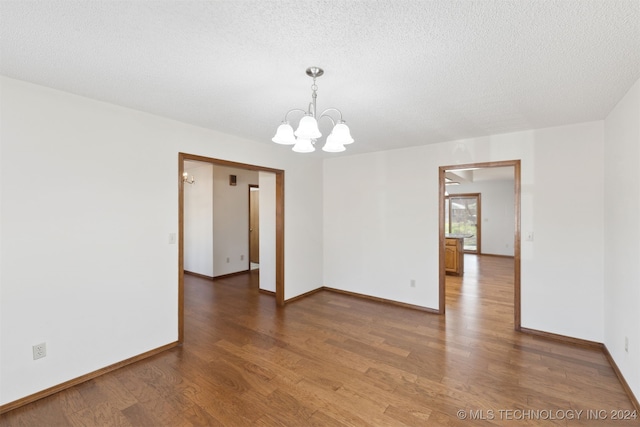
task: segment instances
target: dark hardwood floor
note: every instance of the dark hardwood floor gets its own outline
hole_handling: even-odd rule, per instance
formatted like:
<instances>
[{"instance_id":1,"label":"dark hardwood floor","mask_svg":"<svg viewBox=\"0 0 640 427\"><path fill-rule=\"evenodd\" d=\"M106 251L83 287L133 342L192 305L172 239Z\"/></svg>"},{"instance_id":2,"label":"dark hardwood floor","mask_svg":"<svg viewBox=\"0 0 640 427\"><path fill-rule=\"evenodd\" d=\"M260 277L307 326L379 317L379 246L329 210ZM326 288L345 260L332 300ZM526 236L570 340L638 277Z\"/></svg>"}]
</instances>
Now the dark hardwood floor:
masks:
<instances>
[{"instance_id":1,"label":"dark hardwood floor","mask_svg":"<svg viewBox=\"0 0 640 427\"><path fill-rule=\"evenodd\" d=\"M608 425L637 425L637 421L613 420L617 416L634 416L633 407L602 352L513 331L513 259L466 255L464 277L447 277L447 317L336 293L322 291L287 305L283 310L276 307L273 296L258 293L257 272L215 281L189 276L185 277L185 345L120 369L0 416L1 426L343 426Z\"/></svg>"}]
</instances>

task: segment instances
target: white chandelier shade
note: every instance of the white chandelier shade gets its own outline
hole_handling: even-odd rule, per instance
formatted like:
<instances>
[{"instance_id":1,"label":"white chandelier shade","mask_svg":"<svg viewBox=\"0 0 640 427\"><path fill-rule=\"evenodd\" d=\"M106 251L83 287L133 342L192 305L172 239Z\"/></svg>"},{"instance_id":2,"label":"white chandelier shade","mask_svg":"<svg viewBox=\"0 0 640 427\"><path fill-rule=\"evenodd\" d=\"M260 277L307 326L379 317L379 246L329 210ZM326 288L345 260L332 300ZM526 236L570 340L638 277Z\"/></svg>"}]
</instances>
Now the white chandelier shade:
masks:
<instances>
[{"instance_id":1,"label":"white chandelier shade","mask_svg":"<svg viewBox=\"0 0 640 427\"><path fill-rule=\"evenodd\" d=\"M335 137L341 144L346 145L350 144L354 142L354 140L351 135L348 127L345 123L341 121L334 126L332 133Z\"/></svg>"},{"instance_id":2,"label":"white chandelier shade","mask_svg":"<svg viewBox=\"0 0 640 427\"><path fill-rule=\"evenodd\" d=\"M284 120L277 129L276 133L272 139L273 142L284 145L293 145L293 151L301 153L309 153L315 151L315 144L318 138L322 137L318 124L318 120L322 118L328 118L334 126L323 147L323 151L334 153L345 151L345 146L354 142L348 127L342 118L342 113L337 108L329 108L324 110L316 120L316 105L317 91L316 78L321 76L324 72L321 68L315 67L310 67L306 70L306 74L313 78L312 93L312 100L309 104L308 110L296 109L289 110L286 114ZM305 114L301 119L295 132L289 122L288 117L291 112L301 112ZM336 112L340 118L336 120L327 113Z\"/></svg>"},{"instance_id":3,"label":"white chandelier shade","mask_svg":"<svg viewBox=\"0 0 640 427\"><path fill-rule=\"evenodd\" d=\"M272 139L273 142L284 145L294 145L296 142L296 138L295 138L293 129L288 122L283 122L278 128L276 134Z\"/></svg>"},{"instance_id":4,"label":"white chandelier shade","mask_svg":"<svg viewBox=\"0 0 640 427\"><path fill-rule=\"evenodd\" d=\"M314 117L310 115L305 115L300 121L297 129L294 133L295 137L306 139L316 139L322 136L321 132L319 130L317 121Z\"/></svg>"},{"instance_id":5,"label":"white chandelier shade","mask_svg":"<svg viewBox=\"0 0 640 427\"><path fill-rule=\"evenodd\" d=\"M335 129L327 138L326 142L322 149L326 152L334 153L341 152L346 150L343 143L337 138L335 134Z\"/></svg>"},{"instance_id":6,"label":"white chandelier shade","mask_svg":"<svg viewBox=\"0 0 640 427\"><path fill-rule=\"evenodd\" d=\"M311 139L297 138L297 140L295 144L292 149L294 151L300 153L310 153L315 151L315 147L312 143Z\"/></svg>"}]
</instances>

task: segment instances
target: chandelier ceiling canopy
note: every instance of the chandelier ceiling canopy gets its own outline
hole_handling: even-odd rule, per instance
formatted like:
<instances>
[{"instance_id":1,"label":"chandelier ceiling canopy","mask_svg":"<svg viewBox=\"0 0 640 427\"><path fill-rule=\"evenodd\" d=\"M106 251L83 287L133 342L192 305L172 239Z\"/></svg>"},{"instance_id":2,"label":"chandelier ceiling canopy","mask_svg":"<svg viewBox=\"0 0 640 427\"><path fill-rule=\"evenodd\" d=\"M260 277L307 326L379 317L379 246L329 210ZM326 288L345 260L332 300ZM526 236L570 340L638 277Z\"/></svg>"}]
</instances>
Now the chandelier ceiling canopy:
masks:
<instances>
[{"instance_id":1,"label":"chandelier ceiling canopy","mask_svg":"<svg viewBox=\"0 0 640 427\"><path fill-rule=\"evenodd\" d=\"M324 74L324 70L318 67L309 67L306 71L307 75L313 78L312 91L312 98L307 110L301 109L292 109L287 112L283 121L277 130L275 135L272 139L273 142L285 145L293 145L293 151L303 153L309 153L315 151L315 143L322 135L318 126L318 120L325 118L329 119L333 123L333 128L331 132L327 137L322 150L326 152L341 152L346 150L345 146L354 142L349 129L343 119L341 111L335 108L329 108L324 110L318 117L316 113L316 106L317 90L316 79ZM294 112L300 112L304 115L300 120L297 128L295 132L289 122L288 116ZM340 117L336 120L329 113L336 113Z\"/></svg>"}]
</instances>

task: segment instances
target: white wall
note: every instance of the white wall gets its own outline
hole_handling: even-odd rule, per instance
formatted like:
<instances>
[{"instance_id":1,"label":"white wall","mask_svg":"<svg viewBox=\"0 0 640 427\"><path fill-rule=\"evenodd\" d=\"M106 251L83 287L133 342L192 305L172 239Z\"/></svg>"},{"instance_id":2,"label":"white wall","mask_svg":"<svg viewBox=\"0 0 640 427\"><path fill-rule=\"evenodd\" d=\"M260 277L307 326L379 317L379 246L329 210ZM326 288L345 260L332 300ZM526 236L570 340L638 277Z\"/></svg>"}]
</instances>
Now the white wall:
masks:
<instances>
[{"instance_id":1,"label":"white wall","mask_svg":"<svg viewBox=\"0 0 640 427\"><path fill-rule=\"evenodd\" d=\"M184 270L190 272L212 277L214 273L213 266L213 167L210 163L198 162L185 162L184 171L188 173L189 177L194 176L195 184L184 184Z\"/></svg>"},{"instance_id":2,"label":"white wall","mask_svg":"<svg viewBox=\"0 0 640 427\"><path fill-rule=\"evenodd\" d=\"M213 169L213 273L213 277L248 270L249 266L249 185L258 185L258 172L215 165ZM237 181L235 186L229 185L229 175L236 175Z\"/></svg>"},{"instance_id":3,"label":"white wall","mask_svg":"<svg viewBox=\"0 0 640 427\"><path fill-rule=\"evenodd\" d=\"M605 335L604 342L616 363L636 396L640 396L640 313L638 309L640 303L640 80L634 85L612 111L605 120L605 226L604 230L605 242ZM625 337L629 340L628 352L624 349Z\"/></svg>"},{"instance_id":4,"label":"white wall","mask_svg":"<svg viewBox=\"0 0 640 427\"><path fill-rule=\"evenodd\" d=\"M522 231L535 231L535 242L522 242L522 326L599 342L603 341L603 164L603 121L493 136L405 149L327 159L324 163L324 282L326 286L436 309L438 304L438 167L464 163L522 159ZM416 279L416 288L410 288L410 279ZM580 167L575 168L578 155Z\"/></svg>"},{"instance_id":5,"label":"white wall","mask_svg":"<svg viewBox=\"0 0 640 427\"><path fill-rule=\"evenodd\" d=\"M177 340L177 245L168 244L168 234L178 232L178 151L285 170L285 300L322 286L321 160L315 155L302 156L269 142L271 129L265 130L265 142L253 142L144 113L7 78L1 77L0 179L2 246L0 256L0 384L0 404L7 403ZM31 346L46 341L48 357L33 362Z\"/></svg>"},{"instance_id":6,"label":"white wall","mask_svg":"<svg viewBox=\"0 0 640 427\"><path fill-rule=\"evenodd\" d=\"M536 131L535 156L533 193L530 225L523 219L522 232L525 237L529 230L535 233L533 242L523 241L523 248L529 249L527 262L523 264L523 326L599 342L603 342L604 250L603 224L604 218L603 121Z\"/></svg>"},{"instance_id":7,"label":"white wall","mask_svg":"<svg viewBox=\"0 0 640 427\"><path fill-rule=\"evenodd\" d=\"M486 254L510 256L514 256L514 235L515 229L514 196L514 180L495 180L461 184L453 186L447 186L447 190L451 195L467 193L481 193L481 253Z\"/></svg>"},{"instance_id":8,"label":"white wall","mask_svg":"<svg viewBox=\"0 0 640 427\"><path fill-rule=\"evenodd\" d=\"M275 244L276 238L276 176L274 173L260 171L259 174L259 216L260 238L259 248L260 254L260 265L259 270L260 284L260 289L276 292L276 248Z\"/></svg>"}]
</instances>

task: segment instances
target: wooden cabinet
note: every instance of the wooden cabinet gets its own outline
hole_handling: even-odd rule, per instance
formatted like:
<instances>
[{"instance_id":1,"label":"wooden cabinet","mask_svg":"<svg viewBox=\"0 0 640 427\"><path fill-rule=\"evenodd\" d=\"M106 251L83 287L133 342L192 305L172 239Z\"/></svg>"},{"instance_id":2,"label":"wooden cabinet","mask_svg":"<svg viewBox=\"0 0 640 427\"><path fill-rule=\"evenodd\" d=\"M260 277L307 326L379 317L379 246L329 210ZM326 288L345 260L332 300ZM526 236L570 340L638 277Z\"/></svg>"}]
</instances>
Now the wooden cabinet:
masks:
<instances>
[{"instance_id":1,"label":"wooden cabinet","mask_svg":"<svg viewBox=\"0 0 640 427\"><path fill-rule=\"evenodd\" d=\"M463 242L463 238L445 238L445 270L446 274L461 276L464 271L464 261Z\"/></svg>"}]
</instances>

